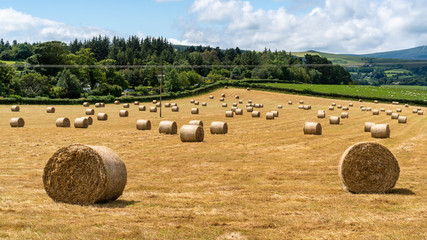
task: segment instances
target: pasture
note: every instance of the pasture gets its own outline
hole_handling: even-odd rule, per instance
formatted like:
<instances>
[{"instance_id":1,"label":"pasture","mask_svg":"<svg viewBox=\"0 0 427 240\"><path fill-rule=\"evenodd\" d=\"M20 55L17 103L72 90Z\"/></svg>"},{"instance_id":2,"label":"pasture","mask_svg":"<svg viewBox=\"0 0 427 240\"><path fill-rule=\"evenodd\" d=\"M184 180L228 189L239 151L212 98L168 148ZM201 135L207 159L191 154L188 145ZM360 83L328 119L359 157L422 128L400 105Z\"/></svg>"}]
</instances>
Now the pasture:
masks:
<instances>
[{"instance_id":1,"label":"pasture","mask_svg":"<svg viewBox=\"0 0 427 240\"><path fill-rule=\"evenodd\" d=\"M73 122L75 118L85 116L85 106L55 106L56 113L46 114L46 106L23 105L20 112L11 112L10 106L0 106L0 239L427 239L427 217L427 116L412 114L413 105L406 109L403 105L379 104L272 93L230 88L195 97L163 102L176 102L181 109L173 114L170 108L162 108L163 118L148 111L153 103L140 103L148 107L146 112L139 111L137 106L130 103L129 118L118 117L123 105L107 104L105 108L95 108L94 124L87 129L56 128L56 118L67 117ZM48 159L60 148L75 143L109 147L119 155L127 167L127 184L122 196L115 202L85 206L56 203L46 195L42 181L43 169ZM343 190L337 167L342 153L353 144L364 141L378 142L389 148L399 161L400 176L392 194L352 194ZM175 120L179 128L191 120L203 120L206 139L201 143L182 143L177 135L160 135L158 129L160 120ZM374 139L363 131L365 122L388 123L391 129L391 139ZM360 110L360 104L373 109L404 110L401 114L408 117L408 124L400 124L382 111L378 117ZM353 102L348 119L342 119L341 125L330 125L328 121L331 115L340 116L341 110L327 110L332 102L345 106ZM322 136L304 135L302 129L305 121L316 121L322 124L323 132ZM211 121L226 121L230 131L225 135L210 135L209 128ZM264 104L260 118L252 118L245 106L248 100ZM244 110L244 115L226 119L225 114L237 100L235 94L245 103L237 105ZM138 119L151 119L152 131L138 131L135 126ZM24 117L25 128L11 128L8 121L13 117ZM208 103L206 107L198 106L200 113L192 116L190 99ZM265 120L265 113L273 110L279 110L279 117L274 120ZM108 121L96 121L96 113L104 112L109 115ZM298 110L299 99L312 106L311 110ZM225 93L228 107L223 109L219 100L221 93ZM318 119L316 112L321 109L326 111L326 119ZM276 109L280 103L283 109Z\"/></svg>"}]
</instances>

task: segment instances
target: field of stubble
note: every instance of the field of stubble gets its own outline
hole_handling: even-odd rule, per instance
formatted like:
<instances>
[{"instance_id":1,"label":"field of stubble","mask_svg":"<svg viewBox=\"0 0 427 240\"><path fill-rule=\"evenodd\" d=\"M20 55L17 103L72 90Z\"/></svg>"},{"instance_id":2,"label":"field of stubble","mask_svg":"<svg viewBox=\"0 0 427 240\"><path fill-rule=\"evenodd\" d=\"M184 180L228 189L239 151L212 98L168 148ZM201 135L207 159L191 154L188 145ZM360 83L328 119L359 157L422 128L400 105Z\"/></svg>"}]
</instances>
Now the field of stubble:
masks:
<instances>
[{"instance_id":1,"label":"field of stubble","mask_svg":"<svg viewBox=\"0 0 427 240\"><path fill-rule=\"evenodd\" d=\"M12 113L9 106L0 106L0 239L427 239L427 117L412 114L413 105L408 108L388 104L358 103L349 111L350 119L343 119L341 125L329 125L328 116L340 114L341 110L330 111L326 108L333 102L346 106L350 101L329 99L236 89L222 89L193 99L208 103L207 107L199 106L200 115L190 115L190 98L176 100L181 110L177 114L164 107L162 120L175 120L179 127L191 120L203 120L205 127L205 141L201 143L182 143L177 135L159 135L158 130L160 119L157 113L141 112L131 103L128 118L120 118L118 113L122 106L109 104L104 108L95 108L96 112L108 112L109 120L104 122L95 121L88 129L56 128L55 120L60 117L74 118L84 116L84 106L55 106L56 114L46 114L46 106L21 106L21 113ZM123 195L115 202L85 206L56 203L48 197L43 188L42 177L44 165L57 149L73 143L107 146L117 152L127 166L128 181ZM379 142L389 148L398 159L401 170L400 177L392 194L365 194L355 195L344 191L336 169L340 156L350 145L363 141ZM226 119L219 97L224 92L229 107L237 100L233 97L238 94L244 102L243 109L248 99L264 104L261 119L252 118L245 110L244 115ZM359 110L361 104L377 109L382 107L393 110L401 107L408 118L408 124L399 124L384 113L377 116ZM366 121L391 124L391 139L373 139L362 130ZM302 129L304 121L319 121L323 128L323 136L304 136ZM228 135L210 135L209 126L212 121L226 121L230 127ZM152 131L137 131L135 126L137 119L149 119L152 123ZM26 124L24 128L10 128L9 123L10 117L24 117ZM265 112L277 109L278 103L283 105L276 120L265 120ZM298 102L301 98L313 107L311 111L298 110ZM326 109L327 119L317 119L318 109ZM292 106L287 105L288 100L295 102ZM210 94L215 96L214 100L208 99ZM142 103L149 107L153 103Z\"/></svg>"}]
</instances>

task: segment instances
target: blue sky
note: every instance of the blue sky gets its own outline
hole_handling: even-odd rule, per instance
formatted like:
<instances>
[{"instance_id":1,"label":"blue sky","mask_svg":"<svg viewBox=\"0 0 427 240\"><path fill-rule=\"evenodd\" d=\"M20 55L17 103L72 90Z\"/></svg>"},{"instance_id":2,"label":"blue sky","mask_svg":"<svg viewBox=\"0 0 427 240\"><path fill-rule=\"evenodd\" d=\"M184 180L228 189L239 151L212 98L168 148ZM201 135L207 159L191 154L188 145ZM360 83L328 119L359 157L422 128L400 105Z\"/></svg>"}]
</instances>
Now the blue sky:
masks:
<instances>
[{"instance_id":1,"label":"blue sky","mask_svg":"<svg viewBox=\"0 0 427 240\"><path fill-rule=\"evenodd\" d=\"M121 36L126 37L132 35L157 37L162 36L177 44L199 44L222 48L239 47L243 49L260 50L266 48L291 51L316 50L337 53L365 53L409 48L427 44L427 0L378 0L374 1L362 0L308 0L304 1L290 0L155 0L133 1L128 0L114 1L110 0L100 1L79 0L69 1L24 1L0 0L0 38L11 41L13 40L33 42L55 40L68 42L75 38L84 39L96 35Z\"/></svg>"}]
</instances>

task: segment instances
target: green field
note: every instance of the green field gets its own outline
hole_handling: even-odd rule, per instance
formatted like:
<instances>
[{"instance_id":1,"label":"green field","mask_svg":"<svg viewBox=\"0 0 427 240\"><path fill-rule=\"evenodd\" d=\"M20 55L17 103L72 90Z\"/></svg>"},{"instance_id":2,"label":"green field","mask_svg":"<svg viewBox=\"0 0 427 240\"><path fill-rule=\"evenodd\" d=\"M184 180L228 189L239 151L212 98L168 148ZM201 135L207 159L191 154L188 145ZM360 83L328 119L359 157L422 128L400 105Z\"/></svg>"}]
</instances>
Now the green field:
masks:
<instances>
[{"instance_id":1,"label":"green field","mask_svg":"<svg viewBox=\"0 0 427 240\"><path fill-rule=\"evenodd\" d=\"M273 83L265 83L265 85L269 86L289 89L304 90L308 89L315 92L336 94L349 95L357 97L374 97L391 99L423 100L427 102L427 92L426 87L420 86L394 86L388 85L379 87L373 86L347 85L323 85L301 84Z\"/></svg>"}]
</instances>

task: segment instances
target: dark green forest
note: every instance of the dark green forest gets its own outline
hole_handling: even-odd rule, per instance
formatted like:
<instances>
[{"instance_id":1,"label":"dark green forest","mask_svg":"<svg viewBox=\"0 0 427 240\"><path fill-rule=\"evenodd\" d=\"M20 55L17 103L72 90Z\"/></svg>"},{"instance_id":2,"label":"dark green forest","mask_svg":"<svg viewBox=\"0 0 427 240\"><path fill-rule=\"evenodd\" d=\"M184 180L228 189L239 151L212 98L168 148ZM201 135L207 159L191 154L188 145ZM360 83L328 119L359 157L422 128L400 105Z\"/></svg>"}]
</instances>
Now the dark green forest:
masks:
<instances>
[{"instance_id":1,"label":"dark green forest","mask_svg":"<svg viewBox=\"0 0 427 240\"><path fill-rule=\"evenodd\" d=\"M254 51L244 51L238 48L224 49L200 46L180 47L174 46L165 39L148 37L141 39L135 36L127 38L98 36L91 39L82 41L77 39L67 44L62 42L56 41L37 43L22 43L0 40L0 59L8 62L4 63L0 62L0 96L42 97L57 98L77 98L91 95L96 96L112 95L118 97L125 93L131 95L140 96L159 93L159 75L163 76L163 89L168 92L180 92L223 80L260 79L280 80L299 83L328 84L352 84L350 73L341 66L334 65L326 58L313 55L307 55L303 58L299 58L286 51L273 51L266 49L260 52Z\"/></svg>"}]
</instances>

